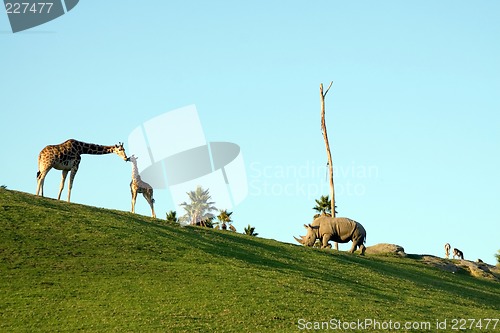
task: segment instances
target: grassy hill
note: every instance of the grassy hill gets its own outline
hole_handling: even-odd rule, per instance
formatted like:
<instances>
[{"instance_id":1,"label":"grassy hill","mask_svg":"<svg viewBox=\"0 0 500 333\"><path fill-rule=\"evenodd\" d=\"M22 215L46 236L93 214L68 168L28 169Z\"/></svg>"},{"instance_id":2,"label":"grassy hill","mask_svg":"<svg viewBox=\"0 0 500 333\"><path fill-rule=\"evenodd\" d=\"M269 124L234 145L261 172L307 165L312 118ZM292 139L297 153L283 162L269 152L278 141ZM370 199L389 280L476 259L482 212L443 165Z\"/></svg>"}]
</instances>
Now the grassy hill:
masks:
<instances>
[{"instance_id":1,"label":"grassy hill","mask_svg":"<svg viewBox=\"0 0 500 333\"><path fill-rule=\"evenodd\" d=\"M464 273L454 274L433 268L414 258L401 258L393 256L359 256L341 252L325 251L212 229L179 226L130 213L61 202L20 192L0 189L0 332L30 331L184 332L296 332L328 324L324 329L342 325L372 320L372 326L351 326L352 331L388 332L391 325L432 325L430 331L436 331L436 321L445 321L449 332L456 318L482 320L482 332L500 332L500 322L493 330L493 320L486 329L486 318L500 318L500 283L471 277Z\"/></svg>"}]
</instances>

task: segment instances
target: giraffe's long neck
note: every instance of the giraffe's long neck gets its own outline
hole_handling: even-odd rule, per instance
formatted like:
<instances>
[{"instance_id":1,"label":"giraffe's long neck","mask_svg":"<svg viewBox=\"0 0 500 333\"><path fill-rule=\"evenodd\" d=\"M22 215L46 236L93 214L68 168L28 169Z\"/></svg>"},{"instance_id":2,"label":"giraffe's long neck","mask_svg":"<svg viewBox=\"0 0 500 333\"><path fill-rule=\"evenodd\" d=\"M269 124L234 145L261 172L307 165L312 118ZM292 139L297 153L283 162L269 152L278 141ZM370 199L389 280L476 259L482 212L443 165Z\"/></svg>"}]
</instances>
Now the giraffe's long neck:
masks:
<instances>
[{"instance_id":1,"label":"giraffe's long neck","mask_svg":"<svg viewBox=\"0 0 500 333\"><path fill-rule=\"evenodd\" d=\"M132 160L132 179L136 181L140 181L141 179L141 178L138 171L137 161L136 160Z\"/></svg>"},{"instance_id":2,"label":"giraffe's long neck","mask_svg":"<svg viewBox=\"0 0 500 333\"><path fill-rule=\"evenodd\" d=\"M77 142L77 148L80 154L86 154L97 155L108 154L113 153L114 146L105 146L94 144L82 142Z\"/></svg>"}]
</instances>

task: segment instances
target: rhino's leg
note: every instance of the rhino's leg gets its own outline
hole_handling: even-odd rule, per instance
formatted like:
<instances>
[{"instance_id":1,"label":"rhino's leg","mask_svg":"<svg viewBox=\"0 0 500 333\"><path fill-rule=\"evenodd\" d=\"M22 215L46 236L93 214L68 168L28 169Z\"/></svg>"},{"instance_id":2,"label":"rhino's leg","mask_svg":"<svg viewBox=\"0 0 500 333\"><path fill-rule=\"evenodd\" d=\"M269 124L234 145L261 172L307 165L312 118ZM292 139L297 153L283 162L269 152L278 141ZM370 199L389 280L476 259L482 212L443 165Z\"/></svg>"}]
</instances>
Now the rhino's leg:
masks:
<instances>
[{"instance_id":1,"label":"rhino's leg","mask_svg":"<svg viewBox=\"0 0 500 333\"><path fill-rule=\"evenodd\" d=\"M364 238L362 237L354 237L352 240L352 246L349 252L352 253L353 253L357 250L358 246L361 252L361 255L364 255L365 249L364 242Z\"/></svg>"},{"instance_id":2,"label":"rhino's leg","mask_svg":"<svg viewBox=\"0 0 500 333\"><path fill-rule=\"evenodd\" d=\"M364 255L365 253L366 248L363 243L362 245L361 243L360 247L360 251L361 251L360 255Z\"/></svg>"},{"instance_id":3,"label":"rhino's leg","mask_svg":"<svg viewBox=\"0 0 500 333\"><path fill-rule=\"evenodd\" d=\"M358 238L360 239L354 239L352 240L353 244L350 251L348 252L354 253L359 246L361 256L362 254L363 256L366 249L366 248L363 243L364 239L362 238Z\"/></svg>"},{"instance_id":4,"label":"rhino's leg","mask_svg":"<svg viewBox=\"0 0 500 333\"><path fill-rule=\"evenodd\" d=\"M357 241L353 240L352 243L351 249L349 251L350 253L354 253L356 251L358 243L357 245Z\"/></svg>"},{"instance_id":5,"label":"rhino's leg","mask_svg":"<svg viewBox=\"0 0 500 333\"><path fill-rule=\"evenodd\" d=\"M330 243L329 245L330 236L332 235L328 234L324 234L326 235L323 235L322 241L322 245L321 247L322 249L326 248L330 248L332 247Z\"/></svg>"}]
</instances>

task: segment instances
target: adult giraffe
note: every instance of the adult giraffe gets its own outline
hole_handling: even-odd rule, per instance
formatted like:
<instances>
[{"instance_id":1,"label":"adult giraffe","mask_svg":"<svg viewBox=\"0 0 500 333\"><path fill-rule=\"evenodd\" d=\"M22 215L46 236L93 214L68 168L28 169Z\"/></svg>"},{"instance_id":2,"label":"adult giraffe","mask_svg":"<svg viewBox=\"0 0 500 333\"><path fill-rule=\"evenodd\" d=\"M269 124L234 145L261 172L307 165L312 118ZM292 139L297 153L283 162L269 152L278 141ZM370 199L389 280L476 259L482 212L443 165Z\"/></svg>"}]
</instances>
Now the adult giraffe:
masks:
<instances>
[{"instance_id":1,"label":"adult giraffe","mask_svg":"<svg viewBox=\"0 0 500 333\"><path fill-rule=\"evenodd\" d=\"M114 153L121 157L127 162L127 157L122 143L111 146L105 146L82 142L72 139L70 139L58 145L49 145L42 149L38 158L38 168L37 177L38 181L36 195L43 194L44 179L51 168L62 170L62 177L58 197L59 201L63 189L67 173L71 171L68 189L68 196L67 201L70 202L70 198L73 181L78 169L82 154L100 155L105 154Z\"/></svg>"}]
</instances>

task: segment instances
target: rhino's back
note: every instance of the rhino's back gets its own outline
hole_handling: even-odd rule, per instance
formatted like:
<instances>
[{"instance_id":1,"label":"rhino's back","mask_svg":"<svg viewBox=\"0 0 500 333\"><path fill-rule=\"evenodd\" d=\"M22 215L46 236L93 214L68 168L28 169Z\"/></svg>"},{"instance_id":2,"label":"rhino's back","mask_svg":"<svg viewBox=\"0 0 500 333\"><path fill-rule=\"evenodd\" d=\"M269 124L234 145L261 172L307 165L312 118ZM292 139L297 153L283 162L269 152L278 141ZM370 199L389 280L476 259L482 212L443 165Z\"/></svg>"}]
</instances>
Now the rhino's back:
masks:
<instances>
[{"instance_id":1,"label":"rhino's back","mask_svg":"<svg viewBox=\"0 0 500 333\"><path fill-rule=\"evenodd\" d=\"M340 225L353 228L355 226L359 223L351 219L344 217L335 217L337 218L332 218L333 222L339 225Z\"/></svg>"},{"instance_id":2,"label":"rhino's back","mask_svg":"<svg viewBox=\"0 0 500 333\"><path fill-rule=\"evenodd\" d=\"M343 217L338 217L334 218L329 216L324 215L315 219L311 225L320 227L320 233L324 234L325 233L331 233L341 235L351 234L356 228L358 224L357 222L351 219Z\"/></svg>"},{"instance_id":3,"label":"rhino's back","mask_svg":"<svg viewBox=\"0 0 500 333\"><path fill-rule=\"evenodd\" d=\"M321 216L315 219L314 220L311 224L313 226L317 226L332 225L336 224L344 226L352 226L357 224L357 222L351 219L344 217L336 217L334 218L330 216L325 215L321 215Z\"/></svg>"},{"instance_id":4,"label":"rhino's back","mask_svg":"<svg viewBox=\"0 0 500 333\"><path fill-rule=\"evenodd\" d=\"M338 241L346 241L350 240L351 237L358 227L358 223L355 221L351 219L343 217L339 217L341 218L333 218L334 230L336 231L336 235L338 236L340 240Z\"/></svg>"}]
</instances>

